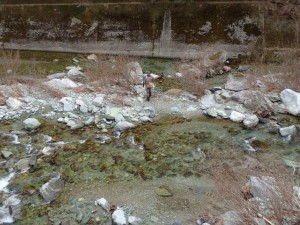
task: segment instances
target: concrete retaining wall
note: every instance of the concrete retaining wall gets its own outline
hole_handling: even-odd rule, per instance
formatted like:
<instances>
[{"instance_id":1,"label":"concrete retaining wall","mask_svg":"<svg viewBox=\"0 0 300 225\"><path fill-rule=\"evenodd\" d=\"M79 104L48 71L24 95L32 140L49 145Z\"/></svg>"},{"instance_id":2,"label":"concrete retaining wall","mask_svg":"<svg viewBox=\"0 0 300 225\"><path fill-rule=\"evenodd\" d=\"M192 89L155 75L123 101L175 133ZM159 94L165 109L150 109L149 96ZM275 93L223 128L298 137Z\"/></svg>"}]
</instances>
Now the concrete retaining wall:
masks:
<instances>
[{"instance_id":1,"label":"concrete retaining wall","mask_svg":"<svg viewBox=\"0 0 300 225\"><path fill-rule=\"evenodd\" d=\"M299 48L299 9L300 5L295 2L284 4L261 1L201 1L189 3L160 2L152 1L152 3L138 2L105 3L94 1L89 1L85 4L40 4L38 0L28 0L28 2L39 4L26 4L19 5L2 1L0 7L0 41L5 48L40 50L119 54L125 54L160 57L193 57L213 51L226 50L230 55L246 54L255 48L274 49Z\"/></svg>"}]
</instances>

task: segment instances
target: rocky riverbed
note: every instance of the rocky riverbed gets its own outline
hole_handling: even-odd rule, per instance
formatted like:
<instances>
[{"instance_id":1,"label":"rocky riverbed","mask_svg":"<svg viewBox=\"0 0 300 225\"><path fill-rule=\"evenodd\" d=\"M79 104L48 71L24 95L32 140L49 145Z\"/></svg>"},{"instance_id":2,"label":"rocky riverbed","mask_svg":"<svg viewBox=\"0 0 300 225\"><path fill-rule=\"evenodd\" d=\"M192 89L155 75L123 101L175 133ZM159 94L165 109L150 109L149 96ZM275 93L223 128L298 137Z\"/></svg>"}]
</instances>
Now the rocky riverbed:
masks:
<instances>
[{"instance_id":1,"label":"rocky riverbed","mask_svg":"<svg viewBox=\"0 0 300 225\"><path fill-rule=\"evenodd\" d=\"M44 89L57 89L65 95L61 97L51 97L46 91L24 84L1 85L0 111L1 127L0 198L2 203L0 207L0 224L10 223L17 224L180 224L235 224L243 218L238 209L228 209L225 202L220 200L212 171L220 166L237 170L246 170L250 178L251 196L260 199L265 208L257 212L265 216L258 219L261 224L267 224L267 220L271 220L277 225L273 209L267 206L268 201L263 197L270 184L261 182L265 179L255 175L261 166L277 174L275 161L287 168L294 184L285 188L294 190L293 206L290 213L282 217L283 224L297 224L300 218L295 207L299 210L300 126L300 95L299 90L286 89L279 92L265 93L263 82L257 81L255 90L249 89L243 76L237 76L234 70L224 68L224 75L228 77L225 85L210 87L201 98L183 90L171 89L166 92L155 89L151 101L146 103L144 96L144 89L141 84L143 70L137 62L133 62L134 69L128 74L137 81L128 91L117 85L108 86L104 89L96 89L88 83L82 83L85 79L84 71L79 65L67 67L65 72L49 75L47 80L41 81ZM240 184L247 182L247 176ZM267 171L264 175L271 179ZM185 76L179 73L173 76ZM87 91L80 91L83 86ZM270 185L276 187L276 182Z\"/></svg>"}]
</instances>

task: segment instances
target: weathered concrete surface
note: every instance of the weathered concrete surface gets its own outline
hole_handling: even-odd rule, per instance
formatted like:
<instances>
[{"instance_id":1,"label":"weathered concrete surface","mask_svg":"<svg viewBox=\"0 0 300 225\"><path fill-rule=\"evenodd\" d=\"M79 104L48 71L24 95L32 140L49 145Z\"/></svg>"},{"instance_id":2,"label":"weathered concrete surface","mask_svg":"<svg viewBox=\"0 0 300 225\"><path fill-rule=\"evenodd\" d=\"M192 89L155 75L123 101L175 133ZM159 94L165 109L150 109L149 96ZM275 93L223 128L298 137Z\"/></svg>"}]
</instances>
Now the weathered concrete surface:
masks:
<instances>
[{"instance_id":1,"label":"weathered concrete surface","mask_svg":"<svg viewBox=\"0 0 300 225\"><path fill-rule=\"evenodd\" d=\"M18 5L16 1L0 1L0 40L5 48L59 51L123 54L164 57L193 57L213 51L226 50L230 55L244 54L252 51L253 46L261 48L299 48L299 4L289 2L289 6L262 1L216 1L194 2L189 4L162 2L153 1L152 3L138 2L100 3L104 1L88 0L86 4L64 4L75 2L67 0L61 1L59 5L53 0L50 5L43 4L38 0L23 0L22 3L37 3L37 5L28 4Z\"/></svg>"}]
</instances>

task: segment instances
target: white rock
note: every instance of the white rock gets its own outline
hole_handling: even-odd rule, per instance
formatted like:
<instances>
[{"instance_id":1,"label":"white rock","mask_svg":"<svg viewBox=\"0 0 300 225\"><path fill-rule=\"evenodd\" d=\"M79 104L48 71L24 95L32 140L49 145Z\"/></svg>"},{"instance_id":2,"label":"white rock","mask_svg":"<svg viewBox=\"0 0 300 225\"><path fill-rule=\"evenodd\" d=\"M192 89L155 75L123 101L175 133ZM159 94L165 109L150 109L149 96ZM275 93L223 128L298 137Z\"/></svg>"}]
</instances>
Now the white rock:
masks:
<instances>
[{"instance_id":1,"label":"white rock","mask_svg":"<svg viewBox=\"0 0 300 225\"><path fill-rule=\"evenodd\" d=\"M97 205L101 206L104 210L109 211L110 209L110 205L108 201L104 198L100 198L99 200L98 198L95 202L96 207Z\"/></svg>"},{"instance_id":2,"label":"white rock","mask_svg":"<svg viewBox=\"0 0 300 225\"><path fill-rule=\"evenodd\" d=\"M296 116L300 116L300 93L298 93L290 89L285 89L280 93L280 97L283 103L286 107L289 113Z\"/></svg>"},{"instance_id":3,"label":"white rock","mask_svg":"<svg viewBox=\"0 0 300 225\"><path fill-rule=\"evenodd\" d=\"M57 148L51 146L47 146L42 149L42 153L45 155L51 155Z\"/></svg>"},{"instance_id":4,"label":"white rock","mask_svg":"<svg viewBox=\"0 0 300 225\"><path fill-rule=\"evenodd\" d=\"M104 95L98 95L93 99L92 104L93 105L99 107L101 107L103 105Z\"/></svg>"},{"instance_id":5,"label":"white rock","mask_svg":"<svg viewBox=\"0 0 300 225\"><path fill-rule=\"evenodd\" d=\"M98 59L97 55L93 54L89 55L87 57L88 60L97 61Z\"/></svg>"},{"instance_id":6,"label":"white rock","mask_svg":"<svg viewBox=\"0 0 300 225\"><path fill-rule=\"evenodd\" d=\"M245 119L243 121L244 126L248 128L250 128L254 127L258 124L259 120L257 116L255 115L248 115L248 113L245 117Z\"/></svg>"},{"instance_id":7,"label":"white rock","mask_svg":"<svg viewBox=\"0 0 300 225\"><path fill-rule=\"evenodd\" d=\"M49 81L45 82L45 84L52 86L56 88L65 88L69 89L78 87L79 85L70 79L68 78L64 78L62 79L53 79Z\"/></svg>"},{"instance_id":8,"label":"white rock","mask_svg":"<svg viewBox=\"0 0 300 225\"><path fill-rule=\"evenodd\" d=\"M279 128L279 132L281 136L285 137L290 135L294 135L297 131L296 127L293 125L291 126Z\"/></svg>"},{"instance_id":9,"label":"white rock","mask_svg":"<svg viewBox=\"0 0 300 225\"><path fill-rule=\"evenodd\" d=\"M50 80L55 79L61 79L65 77L66 75L66 73L62 72L61 73L57 73L49 75L46 77Z\"/></svg>"},{"instance_id":10,"label":"white rock","mask_svg":"<svg viewBox=\"0 0 300 225\"><path fill-rule=\"evenodd\" d=\"M182 73L178 72L176 72L175 75L177 77L182 77L183 76Z\"/></svg>"},{"instance_id":11,"label":"white rock","mask_svg":"<svg viewBox=\"0 0 300 225\"><path fill-rule=\"evenodd\" d=\"M115 223L117 225L127 225L128 223L128 217L123 209L119 207L117 207L117 209L112 213L112 217L113 223Z\"/></svg>"},{"instance_id":12,"label":"white rock","mask_svg":"<svg viewBox=\"0 0 300 225\"><path fill-rule=\"evenodd\" d=\"M6 101L6 105L10 108L14 110L16 110L20 109L20 108L23 104L24 103L15 98L9 97Z\"/></svg>"},{"instance_id":13,"label":"white rock","mask_svg":"<svg viewBox=\"0 0 300 225\"><path fill-rule=\"evenodd\" d=\"M230 118L231 121L236 122L241 122L245 119L245 115L242 113L236 111L232 111L229 118Z\"/></svg>"},{"instance_id":14,"label":"white rock","mask_svg":"<svg viewBox=\"0 0 300 225\"><path fill-rule=\"evenodd\" d=\"M120 121L122 122L119 122L115 125L114 130L117 131L121 131L121 132L126 130L129 129L134 128L135 126L135 124L125 121Z\"/></svg>"},{"instance_id":15,"label":"white rock","mask_svg":"<svg viewBox=\"0 0 300 225\"><path fill-rule=\"evenodd\" d=\"M67 112L72 111L73 111L75 107L75 103L72 97L64 97L59 101L62 103L63 103L64 108L63 110Z\"/></svg>"},{"instance_id":16,"label":"white rock","mask_svg":"<svg viewBox=\"0 0 300 225\"><path fill-rule=\"evenodd\" d=\"M293 189L295 195L298 199L299 202L300 200L300 187L298 186L294 186Z\"/></svg>"},{"instance_id":17,"label":"white rock","mask_svg":"<svg viewBox=\"0 0 300 225\"><path fill-rule=\"evenodd\" d=\"M27 118L27 119L23 121L23 124L26 130L33 130L39 127L41 124L37 119L33 118Z\"/></svg>"}]
</instances>

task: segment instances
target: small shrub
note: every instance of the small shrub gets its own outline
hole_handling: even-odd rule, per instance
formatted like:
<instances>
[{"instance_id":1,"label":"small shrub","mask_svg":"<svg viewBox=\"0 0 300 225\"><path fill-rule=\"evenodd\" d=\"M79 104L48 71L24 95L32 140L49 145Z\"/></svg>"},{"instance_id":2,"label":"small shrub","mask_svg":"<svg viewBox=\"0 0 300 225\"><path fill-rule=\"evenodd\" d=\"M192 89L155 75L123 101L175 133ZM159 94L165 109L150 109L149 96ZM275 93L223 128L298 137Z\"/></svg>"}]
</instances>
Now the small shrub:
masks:
<instances>
[{"instance_id":1,"label":"small shrub","mask_svg":"<svg viewBox=\"0 0 300 225\"><path fill-rule=\"evenodd\" d=\"M91 81L98 81L100 82L102 86L109 85L116 85L121 86L126 88L130 88L131 83L131 79L128 75L125 70L125 66L130 62L137 61L137 59L133 57L123 56L113 56L99 55L97 61L90 61L85 64L86 70L85 74L89 77Z\"/></svg>"},{"instance_id":2,"label":"small shrub","mask_svg":"<svg viewBox=\"0 0 300 225\"><path fill-rule=\"evenodd\" d=\"M179 72L183 74L183 78L181 80L182 88L187 91L200 97L201 96L203 95L205 90L206 84L205 80L207 71L203 64L203 58L199 57L199 58L191 60L187 60L185 59L180 62L177 66Z\"/></svg>"}]
</instances>

